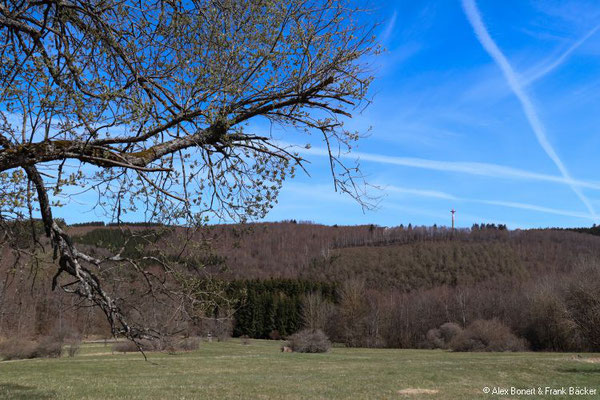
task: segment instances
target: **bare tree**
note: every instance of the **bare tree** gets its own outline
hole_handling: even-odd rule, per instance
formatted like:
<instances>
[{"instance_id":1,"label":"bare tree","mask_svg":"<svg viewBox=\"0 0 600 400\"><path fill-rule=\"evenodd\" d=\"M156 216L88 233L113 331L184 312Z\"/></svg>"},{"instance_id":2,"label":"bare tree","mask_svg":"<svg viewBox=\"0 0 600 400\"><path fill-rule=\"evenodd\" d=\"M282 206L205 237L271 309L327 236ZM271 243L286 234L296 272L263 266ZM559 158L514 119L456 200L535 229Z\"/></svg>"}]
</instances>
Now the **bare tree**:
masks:
<instances>
[{"instance_id":1,"label":"bare tree","mask_svg":"<svg viewBox=\"0 0 600 400\"><path fill-rule=\"evenodd\" d=\"M584 257L577 261L574 273L574 277L568 286L565 298L566 308L570 319L578 329L582 337L588 342L591 351L596 351L600 350L600 279L600 262L597 258L591 257Z\"/></svg>"},{"instance_id":2,"label":"bare tree","mask_svg":"<svg viewBox=\"0 0 600 400\"><path fill-rule=\"evenodd\" d=\"M0 2L0 219L4 242L18 248L12 231L23 219L31 221L35 246L24 249L31 255L49 245L59 266L52 284L93 302L104 311L114 332L133 338L149 335L128 322L117 301L107 292L100 276L109 264L122 263L136 270L150 286L152 275L145 267L149 263L169 270L165 260L151 255L135 261L119 252L101 257L92 256L74 244L67 231L53 218L53 209L83 193L96 193L96 208L117 223L129 212L150 221L195 225L211 214L236 220L261 217L273 206L283 181L306 162L291 146L270 132L268 125L285 128L286 135L319 133L326 144L336 189L360 198L357 167L344 165L338 156L350 150L360 134L347 130L342 122L363 105L371 77L367 59L377 52L371 26L363 24L363 12L346 1L310 0L265 1L219 0L159 0L143 2L124 0L55 0L25 1L7 0ZM45 240L36 237L36 219L41 218Z\"/></svg>"},{"instance_id":3,"label":"bare tree","mask_svg":"<svg viewBox=\"0 0 600 400\"><path fill-rule=\"evenodd\" d=\"M318 329L324 330L328 322L334 314L335 308L333 304L322 297L321 293L315 292L314 293L310 293L304 296L302 303L302 320L305 328L315 332Z\"/></svg>"}]
</instances>

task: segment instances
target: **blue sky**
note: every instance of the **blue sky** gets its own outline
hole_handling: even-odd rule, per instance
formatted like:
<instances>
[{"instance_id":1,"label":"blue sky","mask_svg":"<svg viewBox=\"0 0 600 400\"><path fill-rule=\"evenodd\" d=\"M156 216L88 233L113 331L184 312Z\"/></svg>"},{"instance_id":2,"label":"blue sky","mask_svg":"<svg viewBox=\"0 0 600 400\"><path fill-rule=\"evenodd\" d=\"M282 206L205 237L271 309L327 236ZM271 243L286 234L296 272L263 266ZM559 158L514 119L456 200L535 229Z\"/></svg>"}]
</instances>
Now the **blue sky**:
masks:
<instances>
[{"instance_id":1,"label":"blue sky","mask_svg":"<svg viewBox=\"0 0 600 400\"><path fill-rule=\"evenodd\" d=\"M309 177L302 174L285 183L278 203L265 219L270 222L286 219L307 220L327 224L376 224L384 226L450 224L450 209L456 208L457 226L469 227L474 223L505 223L511 228L589 226L600 220L600 173L595 163L600 142L600 4L594 1L514 1L471 0L406 1L380 2L374 16L383 22L377 35L387 51L373 61L376 78L370 91L374 103L346 123L349 128L364 131L371 127L370 136L360 142L354 153L370 183L382 188L373 194L381 197L376 210L364 211L351 197L335 193L322 143L312 142L313 149L302 154L309 160ZM56 215L72 222L101 219L85 206L71 206L56 210ZM280 138L289 143L304 144L305 138L286 131Z\"/></svg>"},{"instance_id":2,"label":"blue sky","mask_svg":"<svg viewBox=\"0 0 600 400\"><path fill-rule=\"evenodd\" d=\"M306 153L311 177L299 176L285 185L278 204L265 219L272 221L291 218L329 224L355 224L372 223L389 226L402 224L450 225L450 208L456 208L457 226L471 226L474 222L505 223L511 228L559 226L589 226L598 221L600 210L600 173L596 165L600 139L600 3L589 1L452 1L392 1L381 5L376 15L383 20L378 38L388 50L376 60L376 79L372 87L373 104L346 124L360 130L372 127L369 137L361 141L356 151L369 182L382 187L380 204L376 210L364 212L352 199L334 192L326 161L316 143L314 151Z\"/></svg>"}]
</instances>

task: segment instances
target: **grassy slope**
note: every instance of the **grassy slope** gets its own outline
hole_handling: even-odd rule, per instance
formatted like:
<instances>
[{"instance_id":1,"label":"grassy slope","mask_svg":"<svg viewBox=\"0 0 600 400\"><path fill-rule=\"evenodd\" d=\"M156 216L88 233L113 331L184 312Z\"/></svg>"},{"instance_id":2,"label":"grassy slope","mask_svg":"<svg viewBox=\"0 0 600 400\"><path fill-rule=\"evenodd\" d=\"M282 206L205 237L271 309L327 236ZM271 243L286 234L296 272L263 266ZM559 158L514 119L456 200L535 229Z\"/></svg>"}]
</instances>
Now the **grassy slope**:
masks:
<instances>
[{"instance_id":1,"label":"grassy slope","mask_svg":"<svg viewBox=\"0 0 600 400\"><path fill-rule=\"evenodd\" d=\"M253 340L249 346L243 346L237 339L224 343L204 343L197 352L176 355L150 354L150 362L145 362L139 354L109 354L111 349L100 344L86 345L77 357L52 360L30 360L0 363L0 398L37 400L44 399L259 399L373 398L420 398L443 399L498 398L499 396L483 395L481 389L485 386L522 387L539 386L576 386L600 389L600 364L591 364L573 360L573 355L553 353L495 353L463 354L440 351L409 350L356 349L334 348L329 354L306 354L280 353L278 342ZM406 388L431 389L439 390L437 394L403 396L397 392ZM556 399L568 397L552 396Z\"/></svg>"}]
</instances>

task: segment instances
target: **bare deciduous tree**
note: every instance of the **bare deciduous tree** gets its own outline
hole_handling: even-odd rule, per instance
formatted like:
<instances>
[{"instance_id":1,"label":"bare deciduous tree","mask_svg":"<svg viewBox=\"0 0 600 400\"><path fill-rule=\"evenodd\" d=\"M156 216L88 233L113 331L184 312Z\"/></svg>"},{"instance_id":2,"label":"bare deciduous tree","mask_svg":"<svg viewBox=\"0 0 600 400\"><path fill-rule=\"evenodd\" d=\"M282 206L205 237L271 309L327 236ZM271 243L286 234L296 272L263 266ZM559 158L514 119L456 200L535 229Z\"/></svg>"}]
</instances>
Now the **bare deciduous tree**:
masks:
<instances>
[{"instance_id":1,"label":"bare deciduous tree","mask_svg":"<svg viewBox=\"0 0 600 400\"><path fill-rule=\"evenodd\" d=\"M332 303L324 299L320 293L314 292L316 293L310 293L303 298L302 307L302 320L305 328L315 332L318 329L323 330L328 322L334 314L335 308Z\"/></svg>"},{"instance_id":2,"label":"bare deciduous tree","mask_svg":"<svg viewBox=\"0 0 600 400\"><path fill-rule=\"evenodd\" d=\"M154 256L141 257L143 262L127 258L120 253L99 258L81 250L53 216L53 209L83 193L96 193L96 208L118 223L126 213L143 214L145 220L192 225L204 221L209 213L233 219L262 217L274 203L283 181L305 162L295 149L270 133L269 126L283 127L287 133L321 134L329 152L331 169L337 189L358 196L357 169L341 163L339 153L349 151L359 135L346 129L342 121L363 104L371 78L367 58L376 53L371 27L362 23L363 12L345 1L311 0L264 1L218 0L159 0L144 2L124 0L58 0L24 1L7 0L0 3L0 218L5 246L20 247L12 232L21 221L41 218L46 239L34 238L35 246L26 248L31 255L45 246L51 246L58 268L53 283L96 304L105 312L114 332L134 338L149 334L131 325L98 276L108 264L124 263L140 273L151 286L151 275L145 267L149 262L168 270L167 262ZM66 284L62 274L72 278Z\"/></svg>"}]
</instances>

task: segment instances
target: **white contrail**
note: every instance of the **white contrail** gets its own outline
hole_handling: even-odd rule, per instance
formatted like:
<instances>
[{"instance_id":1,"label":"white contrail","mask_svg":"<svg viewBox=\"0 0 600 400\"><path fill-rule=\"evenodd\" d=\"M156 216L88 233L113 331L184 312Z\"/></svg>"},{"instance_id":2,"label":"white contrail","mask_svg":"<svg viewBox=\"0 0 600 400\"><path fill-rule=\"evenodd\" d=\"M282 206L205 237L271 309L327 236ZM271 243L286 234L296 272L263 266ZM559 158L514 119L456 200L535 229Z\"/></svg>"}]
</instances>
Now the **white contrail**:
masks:
<instances>
[{"instance_id":1,"label":"white contrail","mask_svg":"<svg viewBox=\"0 0 600 400\"><path fill-rule=\"evenodd\" d=\"M600 29L600 25L597 25L581 38L572 45L554 61L539 71L529 77L525 77L522 85L526 86L541 78L551 72L556 68L562 64L569 56L587 40L592 36Z\"/></svg>"},{"instance_id":2,"label":"white contrail","mask_svg":"<svg viewBox=\"0 0 600 400\"><path fill-rule=\"evenodd\" d=\"M397 17L397 11L394 11L391 17L389 22L383 32L382 32L378 41L382 43L385 43L390 37L396 25Z\"/></svg>"},{"instance_id":3,"label":"white contrail","mask_svg":"<svg viewBox=\"0 0 600 400\"><path fill-rule=\"evenodd\" d=\"M410 188L394 186L386 185L380 185L384 190L398 193L402 194L406 194L413 195L421 197L428 197L449 200L461 200L458 198L450 194L443 192L432 190L426 190Z\"/></svg>"},{"instance_id":4,"label":"white contrail","mask_svg":"<svg viewBox=\"0 0 600 400\"><path fill-rule=\"evenodd\" d=\"M466 198L458 197L448 193L431 190L426 190L402 187L394 186L384 186L384 189L390 192L393 192L412 195L420 197L425 197L449 200L461 202L467 202L483 204L520 209L565 216L586 219L594 219L590 215L586 213L567 210L557 209L530 204L517 202L501 201L477 199Z\"/></svg>"},{"instance_id":5,"label":"white contrail","mask_svg":"<svg viewBox=\"0 0 600 400\"><path fill-rule=\"evenodd\" d=\"M559 170L566 181L572 181L574 180L548 140L544 127L531 101L519 81L515 72L506 58L489 34L482 20L474 0L463 0L462 3L466 16L473 28L476 36L481 44L493 59L502 71L507 81L509 86L520 102L527 119L540 145ZM590 202L584 195L578 186L571 184L570 186L573 191L585 205L593 218L597 218L596 212Z\"/></svg>"},{"instance_id":6,"label":"white contrail","mask_svg":"<svg viewBox=\"0 0 600 400\"><path fill-rule=\"evenodd\" d=\"M592 220L593 222L595 218L586 213L566 210L550 208L541 206L518 202L497 201L491 200L479 200L473 199L466 201L471 201L479 203L513 208L536 211L538 212L554 214L564 216L573 217Z\"/></svg>"},{"instance_id":7,"label":"white contrail","mask_svg":"<svg viewBox=\"0 0 600 400\"><path fill-rule=\"evenodd\" d=\"M488 177L543 181L600 190L600 182L590 182L564 178L566 177L538 173L511 167L490 163L443 161L418 158L390 156L372 153L354 152L339 155L340 158L350 159L402 166L446 172L455 172ZM325 148L312 147L308 149L300 146L282 142L277 142L281 145L293 147L293 150L301 154L329 157L329 153Z\"/></svg>"}]
</instances>

